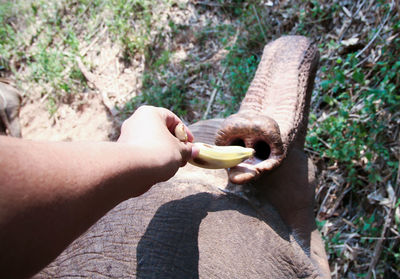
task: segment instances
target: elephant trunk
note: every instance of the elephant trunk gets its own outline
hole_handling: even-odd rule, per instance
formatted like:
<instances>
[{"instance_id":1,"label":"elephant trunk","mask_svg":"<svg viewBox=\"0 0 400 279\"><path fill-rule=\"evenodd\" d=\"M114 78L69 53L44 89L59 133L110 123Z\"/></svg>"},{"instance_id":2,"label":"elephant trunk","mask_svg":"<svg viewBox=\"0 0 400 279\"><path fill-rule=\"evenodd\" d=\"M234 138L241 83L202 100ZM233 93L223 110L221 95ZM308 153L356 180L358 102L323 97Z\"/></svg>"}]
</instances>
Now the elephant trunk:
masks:
<instances>
[{"instance_id":1,"label":"elephant trunk","mask_svg":"<svg viewBox=\"0 0 400 279\"><path fill-rule=\"evenodd\" d=\"M286 36L274 41L266 46L261 60L253 80L241 105L239 112L227 118L222 125L216 138L216 145L240 145L254 148L256 152L255 157L229 170L230 180L234 183L243 184L280 165L292 146L303 148L305 139L308 117L310 100L319 59L318 49L307 38L300 36Z\"/></svg>"}]
</instances>

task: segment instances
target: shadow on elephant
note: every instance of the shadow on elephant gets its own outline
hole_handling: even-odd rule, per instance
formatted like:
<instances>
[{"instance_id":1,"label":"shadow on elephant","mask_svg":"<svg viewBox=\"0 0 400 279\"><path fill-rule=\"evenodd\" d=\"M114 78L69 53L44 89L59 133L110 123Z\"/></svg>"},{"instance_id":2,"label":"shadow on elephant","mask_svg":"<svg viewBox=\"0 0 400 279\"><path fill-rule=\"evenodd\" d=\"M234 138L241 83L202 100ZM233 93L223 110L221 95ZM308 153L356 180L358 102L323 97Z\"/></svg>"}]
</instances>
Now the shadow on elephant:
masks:
<instances>
[{"instance_id":1,"label":"shadow on elephant","mask_svg":"<svg viewBox=\"0 0 400 279\"><path fill-rule=\"evenodd\" d=\"M316 272L312 262L306 255L310 255L310 241L313 228L308 227L307 222L313 222L308 217L313 215L308 211L313 209L307 204L307 213L296 216L298 220L290 220L308 228L299 235L285 223L286 211L279 212L278 210L289 210L294 216L291 205L299 203L294 195L304 196L304 200L311 204L315 182L306 157L303 152L291 152L288 158L279 169L273 171L263 183L266 187L247 186L243 188L229 182L225 184L205 185L202 190L196 183L206 183L207 178L202 182L195 178L187 179L195 171L191 165L184 169L172 184L190 188L185 190L187 196L163 203L156 210L137 245L136 254L137 265L136 274L138 278L255 278L268 275L277 277L285 275L282 270L286 270L286 276L306 277ZM282 184L283 171L288 179L283 180L292 191L285 191L279 194L273 189L276 183ZM213 171L203 171L203 177L208 177L208 181L213 181ZM290 170L296 172L301 181L291 181ZM275 207L274 197L279 204L284 200L285 208ZM298 190L293 192L293 182L300 186ZM201 127L207 126L207 121L201 123ZM197 133L196 127L191 126L192 130ZM143 199L153 200L145 195ZM206 192L208 186L212 190ZM150 190L149 197L154 194ZM218 174L224 175L221 170Z\"/></svg>"}]
</instances>

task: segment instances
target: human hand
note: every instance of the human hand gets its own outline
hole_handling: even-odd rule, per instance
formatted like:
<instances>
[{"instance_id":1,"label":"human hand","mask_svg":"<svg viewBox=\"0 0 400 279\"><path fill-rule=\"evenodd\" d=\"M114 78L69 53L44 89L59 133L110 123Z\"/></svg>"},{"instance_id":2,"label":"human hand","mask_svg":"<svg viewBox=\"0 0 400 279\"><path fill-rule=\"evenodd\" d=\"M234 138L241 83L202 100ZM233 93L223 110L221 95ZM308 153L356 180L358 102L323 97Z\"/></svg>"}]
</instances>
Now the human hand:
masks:
<instances>
[{"instance_id":1,"label":"human hand","mask_svg":"<svg viewBox=\"0 0 400 279\"><path fill-rule=\"evenodd\" d=\"M167 180L173 176L182 165L183 167L192 156L192 142L194 138L192 134L186 126L185 127L188 137L188 142L182 142L174 136L175 127L182 122L177 116L170 111L164 108L160 108L149 106L142 106L137 109L132 116L125 121L121 128L121 133L118 142L131 144L135 149L135 159L140 165L143 172L151 171L151 184Z\"/></svg>"}]
</instances>

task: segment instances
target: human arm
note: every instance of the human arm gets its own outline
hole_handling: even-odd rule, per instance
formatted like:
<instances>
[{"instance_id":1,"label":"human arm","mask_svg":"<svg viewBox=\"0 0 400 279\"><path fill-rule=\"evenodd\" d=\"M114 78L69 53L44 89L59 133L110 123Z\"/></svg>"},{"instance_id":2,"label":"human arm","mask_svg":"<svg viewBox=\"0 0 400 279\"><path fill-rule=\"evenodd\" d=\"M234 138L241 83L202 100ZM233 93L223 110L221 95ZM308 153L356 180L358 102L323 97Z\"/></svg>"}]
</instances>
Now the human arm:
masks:
<instances>
[{"instance_id":1,"label":"human arm","mask_svg":"<svg viewBox=\"0 0 400 279\"><path fill-rule=\"evenodd\" d=\"M118 142L93 142L89 143L77 142L35 142L0 136L0 262L2 266L0 278L9 278L26 277L38 271L50 262L76 238L85 231L108 211L121 202L144 193L154 184L168 179L173 176L180 166L184 165L191 156L192 148L191 143L182 143L173 136L174 127L181 121L174 115L165 109L150 107L141 107L123 124ZM188 130L189 142L194 139Z\"/></svg>"}]
</instances>

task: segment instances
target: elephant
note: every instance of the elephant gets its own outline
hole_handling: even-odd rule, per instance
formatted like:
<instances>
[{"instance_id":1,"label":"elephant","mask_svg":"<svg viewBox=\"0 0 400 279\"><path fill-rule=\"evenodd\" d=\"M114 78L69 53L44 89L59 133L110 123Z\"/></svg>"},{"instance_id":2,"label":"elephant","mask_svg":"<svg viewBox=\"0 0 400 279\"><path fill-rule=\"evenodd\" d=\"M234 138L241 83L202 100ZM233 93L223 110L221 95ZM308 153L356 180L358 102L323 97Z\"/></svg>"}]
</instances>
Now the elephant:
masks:
<instances>
[{"instance_id":1,"label":"elephant","mask_svg":"<svg viewBox=\"0 0 400 279\"><path fill-rule=\"evenodd\" d=\"M120 204L110 211L87 231L72 243L50 264L34 276L34 278L73 278L77 277L98 278L323 278L331 278L323 242L316 227L313 211L316 180L314 166L303 151L304 147L311 96L319 60L319 53L316 47L308 38L301 36L284 36L266 45L254 78L241 104L239 111L225 119L202 120L189 126L197 141L220 145L239 145L255 148L255 156L230 169L224 170L202 169L189 164L179 170L172 179L155 185L146 193L139 197L130 199Z\"/></svg>"},{"instance_id":2,"label":"elephant","mask_svg":"<svg viewBox=\"0 0 400 279\"><path fill-rule=\"evenodd\" d=\"M21 105L21 96L17 90L13 87L6 83L7 81L1 79L0 82L0 135L4 135L7 134L16 137L21 137L21 130L19 118L19 114Z\"/></svg>"}]
</instances>

